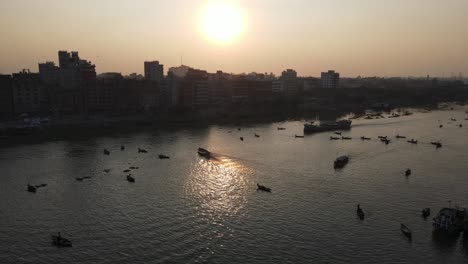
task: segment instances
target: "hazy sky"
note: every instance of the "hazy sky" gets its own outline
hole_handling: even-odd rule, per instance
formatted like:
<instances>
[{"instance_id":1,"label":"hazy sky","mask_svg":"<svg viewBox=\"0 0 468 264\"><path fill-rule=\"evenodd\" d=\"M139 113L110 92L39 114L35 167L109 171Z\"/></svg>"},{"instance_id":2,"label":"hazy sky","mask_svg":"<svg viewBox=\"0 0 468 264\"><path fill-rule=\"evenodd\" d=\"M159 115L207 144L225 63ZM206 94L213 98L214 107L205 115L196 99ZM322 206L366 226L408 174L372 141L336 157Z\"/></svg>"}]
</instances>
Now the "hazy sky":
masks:
<instances>
[{"instance_id":1,"label":"hazy sky","mask_svg":"<svg viewBox=\"0 0 468 264\"><path fill-rule=\"evenodd\" d=\"M26 67L38 72L37 62L53 60L57 62L57 50L78 50L81 57L96 63L98 73L112 71L126 73L134 72L143 73L143 60L159 60L166 67L179 66L182 55L184 64L213 72L219 69L224 71L237 73L254 71L279 73L286 68L296 69L300 75L318 76L322 70L334 69L346 76L397 76L420 75L447 76L461 72L468 77L468 0L249 0L231 1L240 8L247 19L247 30L234 42L221 45L202 36L199 24L201 10L212 1L184 0L0 0L0 73L16 72Z\"/></svg>"}]
</instances>

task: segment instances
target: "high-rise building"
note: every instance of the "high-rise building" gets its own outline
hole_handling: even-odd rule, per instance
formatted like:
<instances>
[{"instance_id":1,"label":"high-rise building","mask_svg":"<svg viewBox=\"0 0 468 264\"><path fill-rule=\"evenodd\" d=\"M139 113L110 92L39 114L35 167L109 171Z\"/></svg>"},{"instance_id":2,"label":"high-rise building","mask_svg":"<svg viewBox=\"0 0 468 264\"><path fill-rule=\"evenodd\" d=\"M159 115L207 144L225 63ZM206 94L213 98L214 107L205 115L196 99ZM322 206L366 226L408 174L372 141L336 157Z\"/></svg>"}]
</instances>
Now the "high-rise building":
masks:
<instances>
[{"instance_id":1,"label":"high-rise building","mask_svg":"<svg viewBox=\"0 0 468 264\"><path fill-rule=\"evenodd\" d=\"M70 53L66 51L59 51L59 62L60 84L65 88L69 89L73 89L80 88L81 84L96 80L96 74L95 65L88 61L80 59L78 52L74 51Z\"/></svg>"},{"instance_id":2,"label":"high-rise building","mask_svg":"<svg viewBox=\"0 0 468 264\"><path fill-rule=\"evenodd\" d=\"M329 72L322 72L321 75L321 88L325 88L326 89L331 88L329 89L338 88L339 86L339 81L340 77L339 73L336 72L332 70L327 71Z\"/></svg>"},{"instance_id":3,"label":"high-rise building","mask_svg":"<svg viewBox=\"0 0 468 264\"><path fill-rule=\"evenodd\" d=\"M297 72L291 69L286 69L288 70L283 71L281 76L280 79L282 82L283 90L286 95L292 96L297 94L298 92L298 87Z\"/></svg>"},{"instance_id":4,"label":"high-rise building","mask_svg":"<svg viewBox=\"0 0 468 264\"><path fill-rule=\"evenodd\" d=\"M160 61L148 61L144 62L144 69L145 79L148 80L153 81L157 81L159 82L163 80L164 76L164 74L163 65L158 62Z\"/></svg>"},{"instance_id":5,"label":"high-rise building","mask_svg":"<svg viewBox=\"0 0 468 264\"><path fill-rule=\"evenodd\" d=\"M54 84L59 82L60 78L60 76L59 67L56 66L54 62L48 62L44 63L39 63L39 73L41 81L45 84Z\"/></svg>"},{"instance_id":6,"label":"high-rise building","mask_svg":"<svg viewBox=\"0 0 468 264\"><path fill-rule=\"evenodd\" d=\"M39 112L41 109L41 102L43 99L43 93L39 75L38 73L32 73L28 70L24 70L20 72L13 74L13 95L14 109L16 114L23 113L30 113Z\"/></svg>"},{"instance_id":7,"label":"high-rise building","mask_svg":"<svg viewBox=\"0 0 468 264\"><path fill-rule=\"evenodd\" d=\"M184 79L181 89L180 98L180 102L183 106L190 107L195 107L207 105L210 103L211 98L210 91L208 83L208 73L202 70L190 69Z\"/></svg>"}]
</instances>

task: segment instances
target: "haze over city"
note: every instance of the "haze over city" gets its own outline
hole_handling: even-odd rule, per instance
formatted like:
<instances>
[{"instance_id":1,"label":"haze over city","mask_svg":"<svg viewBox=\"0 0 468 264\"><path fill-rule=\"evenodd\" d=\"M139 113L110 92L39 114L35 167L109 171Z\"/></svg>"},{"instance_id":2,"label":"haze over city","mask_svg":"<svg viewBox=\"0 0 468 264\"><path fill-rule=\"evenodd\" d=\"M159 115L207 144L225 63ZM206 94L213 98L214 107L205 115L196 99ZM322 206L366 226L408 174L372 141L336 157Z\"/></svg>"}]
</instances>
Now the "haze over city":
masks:
<instances>
[{"instance_id":1,"label":"haze over city","mask_svg":"<svg viewBox=\"0 0 468 264\"><path fill-rule=\"evenodd\" d=\"M183 64L213 72L217 70L236 73L251 72L272 72L279 75L284 69L293 68L302 76L317 76L325 69L336 69L344 76L435 76L468 75L468 32L465 27L468 23L468 0L395 0L391 1L375 0L329 0L325 1L311 0L200 1L186 0L163 1L95 0L66 1L58 0L19 0L0 2L0 33L2 37L0 44L0 73L9 74L25 68L37 71L38 62L56 60L57 50L79 50L81 55L96 64L96 72L143 73L142 61L158 60L168 67Z\"/></svg>"}]
</instances>

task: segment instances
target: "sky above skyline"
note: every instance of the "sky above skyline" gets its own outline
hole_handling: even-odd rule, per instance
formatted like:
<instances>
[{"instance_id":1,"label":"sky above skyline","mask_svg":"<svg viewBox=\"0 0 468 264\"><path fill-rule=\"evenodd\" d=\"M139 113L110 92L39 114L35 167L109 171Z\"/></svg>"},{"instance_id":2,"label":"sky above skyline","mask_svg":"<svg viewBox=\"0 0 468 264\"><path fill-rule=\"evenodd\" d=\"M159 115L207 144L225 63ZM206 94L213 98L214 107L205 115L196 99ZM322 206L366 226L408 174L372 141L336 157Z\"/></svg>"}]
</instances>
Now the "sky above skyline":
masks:
<instances>
[{"instance_id":1,"label":"sky above skyline","mask_svg":"<svg viewBox=\"0 0 468 264\"><path fill-rule=\"evenodd\" d=\"M217 0L78 0L2 0L0 4L0 73L7 74L27 68L38 72L37 62L57 61L57 50L78 50L82 58L92 61L96 66L97 72L142 73L144 60L159 60L165 67L165 72L170 67L182 64L212 72L219 70L236 73L249 72L272 72L276 74L287 68L295 69L302 76L319 76L321 71L335 69L344 76L434 76L447 77L460 72L466 77L468 73L468 0L249 0L229 1L231 5L236 7L243 17L244 29L240 35L227 43L219 43L204 36L200 25L204 9Z\"/></svg>"}]
</instances>

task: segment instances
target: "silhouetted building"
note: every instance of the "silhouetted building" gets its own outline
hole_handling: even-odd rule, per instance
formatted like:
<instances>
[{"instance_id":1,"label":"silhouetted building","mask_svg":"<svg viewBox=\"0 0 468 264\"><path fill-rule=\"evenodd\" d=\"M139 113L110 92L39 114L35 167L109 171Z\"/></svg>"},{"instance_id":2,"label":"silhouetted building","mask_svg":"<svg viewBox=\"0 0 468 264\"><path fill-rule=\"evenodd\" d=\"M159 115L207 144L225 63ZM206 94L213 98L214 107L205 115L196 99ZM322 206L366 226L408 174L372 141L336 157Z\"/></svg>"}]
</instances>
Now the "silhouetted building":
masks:
<instances>
[{"instance_id":1,"label":"silhouetted building","mask_svg":"<svg viewBox=\"0 0 468 264\"><path fill-rule=\"evenodd\" d=\"M14 117L13 116L14 111L13 106L13 90L12 79L11 75L0 75L0 118L3 119Z\"/></svg>"},{"instance_id":2,"label":"silhouetted building","mask_svg":"<svg viewBox=\"0 0 468 264\"><path fill-rule=\"evenodd\" d=\"M47 84L55 84L59 82L60 78L60 74L59 67L54 64L56 63L52 62L47 62L45 63L39 63L39 73L42 83Z\"/></svg>"},{"instance_id":3,"label":"silhouetted building","mask_svg":"<svg viewBox=\"0 0 468 264\"><path fill-rule=\"evenodd\" d=\"M329 72L322 72L321 75L321 88L325 88L326 89L331 88L329 89L337 88L339 87L339 83L340 75L334 71L332 70L327 71Z\"/></svg>"},{"instance_id":4,"label":"silhouetted building","mask_svg":"<svg viewBox=\"0 0 468 264\"><path fill-rule=\"evenodd\" d=\"M67 89L75 89L79 88L84 83L88 83L96 80L96 76L95 65L88 61L80 59L78 52L74 51L70 53L66 51L59 51L59 62L60 82L61 86Z\"/></svg>"},{"instance_id":5,"label":"silhouetted building","mask_svg":"<svg viewBox=\"0 0 468 264\"><path fill-rule=\"evenodd\" d=\"M282 85L283 91L287 96L293 96L297 94L298 92L298 87L297 72L291 69L287 69L287 70L282 72L280 79L282 81Z\"/></svg>"},{"instance_id":6,"label":"silhouetted building","mask_svg":"<svg viewBox=\"0 0 468 264\"><path fill-rule=\"evenodd\" d=\"M41 111L41 105L43 98L43 91L40 80L40 77L38 73L32 73L28 70L24 70L20 72L13 74L13 98L14 110L15 114L30 113L37 113Z\"/></svg>"},{"instance_id":7,"label":"silhouetted building","mask_svg":"<svg viewBox=\"0 0 468 264\"><path fill-rule=\"evenodd\" d=\"M176 67L171 67L168 72L172 72L173 73L175 77L184 78L187 74L190 69L192 69L193 68L183 65Z\"/></svg>"},{"instance_id":8,"label":"silhouetted building","mask_svg":"<svg viewBox=\"0 0 468 264\"><path fill-rule=\"evenodd\" d=\"M189 69L184 79L182 86L181 93L179 94L180 100L181 105L194 108L195 107L205 106L210 104L210 90L208 84L208 74L206 71L193 69Z\"/></svg>"},{"instance_id":9,"label":"silhouetted building","mask_svg":"<svg viewBox=\"0 0 468 264\"><path fill-rule=\"evenodd\" d=\"M160 81L164 78L164 74L163 65L158 62L160 61L147 61L145 62L144 63L144 75L146 80L155 81Z\"/></svg>"}]
</instances>

